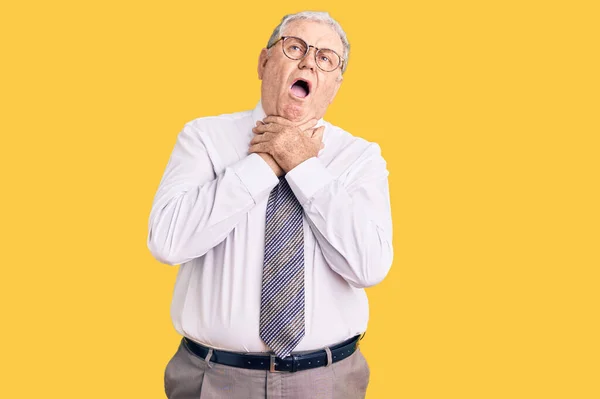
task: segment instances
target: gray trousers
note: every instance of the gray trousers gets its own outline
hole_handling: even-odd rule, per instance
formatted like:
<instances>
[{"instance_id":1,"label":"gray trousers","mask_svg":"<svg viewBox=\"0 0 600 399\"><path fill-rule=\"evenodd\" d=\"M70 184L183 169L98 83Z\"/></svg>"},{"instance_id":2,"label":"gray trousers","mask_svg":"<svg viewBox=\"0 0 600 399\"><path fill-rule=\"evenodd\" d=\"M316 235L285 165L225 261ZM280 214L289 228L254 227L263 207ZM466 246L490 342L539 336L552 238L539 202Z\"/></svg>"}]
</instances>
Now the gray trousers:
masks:
<instances>
[{"instance_id":1,"label":"gray trousers","mask_svg":"<svg viewBox=\"0 0 600 399\"><path fill-rule=\"evenodd\" d=\"M211 399L215 398L236 399L364 399L370 376L369 367L359 348L348 358L327 366L295 372L275 372L237 368L214 363L207 364L205 360L193 354L182 340L175 354L168 363L165 370L165 391L168 399Z\"/></svg>"}]
</instances>

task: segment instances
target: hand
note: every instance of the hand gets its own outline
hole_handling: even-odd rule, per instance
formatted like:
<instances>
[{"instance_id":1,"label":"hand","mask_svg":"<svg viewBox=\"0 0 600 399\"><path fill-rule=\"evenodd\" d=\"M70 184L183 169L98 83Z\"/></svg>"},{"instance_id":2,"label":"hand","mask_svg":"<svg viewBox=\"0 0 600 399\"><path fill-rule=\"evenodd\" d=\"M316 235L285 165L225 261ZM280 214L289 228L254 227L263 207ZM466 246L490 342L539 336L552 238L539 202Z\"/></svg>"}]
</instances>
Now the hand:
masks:
<instances>
[{"instance_id":1,"label":"hand","mask_svg":"<svg viewBox=\"0 0 600 399\"><path fill-rule=\"evenodd\" d=\"M301 163L310 158L317 156L320 149L324 148L322 141L325 127L313 128L318 121L315 118L301 125L296 125L292 122L284 118L275 116L268 116L261 122L257 122L257 126L251 130L256 134L251 142L249 153L266 153L270 155L283 170L287 173Z\"/></svg>"},{"instance_id":2,"label":"hand","mask_svg":"<svg viewBox=\"0 0 600 399\"><path fill-rule=\"evenodd\" d=\"M276 175L278 177L282 177L285 173L273 158L272 156L266 153L258 153L258 155L262 157L265 161L271 168Z\"/></svg>"}]
</instances>

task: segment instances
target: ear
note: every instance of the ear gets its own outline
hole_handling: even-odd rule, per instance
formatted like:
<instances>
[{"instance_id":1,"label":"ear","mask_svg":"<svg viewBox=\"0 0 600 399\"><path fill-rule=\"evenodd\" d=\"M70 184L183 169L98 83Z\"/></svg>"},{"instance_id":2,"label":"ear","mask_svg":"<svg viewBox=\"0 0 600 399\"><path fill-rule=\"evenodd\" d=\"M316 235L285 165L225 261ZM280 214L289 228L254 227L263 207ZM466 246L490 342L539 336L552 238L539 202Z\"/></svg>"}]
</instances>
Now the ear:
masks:
<instances>
[{"instance_id":1,"label":"ear","mask_svg":"<svg viewBox=\"0 0 600 399\"><path fill-rule=\"evenodd\" d=\"M332 103L342 83L343 79L343 78L340 74L340 77L336 80L334 88L333 93L329 101L330 105Z\"/></svg>"},{"instance_id":2,"label":"ear","mask_svg":"<svg viewBox=\"0 0 600 399\"><path fill-rule=\"evenodd\" d=\"M264 72L265 67L268 60L268 50L264 48L263 48L260 53L258 63L258 74L259 80L262 80Z\"/></svg>"}]
</instances>

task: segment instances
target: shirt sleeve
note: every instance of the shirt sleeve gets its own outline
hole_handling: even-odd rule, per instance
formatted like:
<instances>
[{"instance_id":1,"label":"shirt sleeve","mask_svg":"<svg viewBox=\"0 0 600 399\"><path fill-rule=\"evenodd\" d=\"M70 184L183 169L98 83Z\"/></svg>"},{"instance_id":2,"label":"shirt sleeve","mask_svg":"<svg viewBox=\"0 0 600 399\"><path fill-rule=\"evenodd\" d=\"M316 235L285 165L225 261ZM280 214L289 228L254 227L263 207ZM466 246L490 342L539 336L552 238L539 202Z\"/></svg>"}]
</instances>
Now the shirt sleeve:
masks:
<instances>
[{"instance_id":1,"label":"shirt sleeve","mask_svg":"<svg viewBox=\"0 0 600 399\"><path fill-rule=\"evenodd\" d=\"M372 142L368 149L352 166L344 181L335 178L317 157L310 158L287 173L286 178L294 193L302 205L309 224L323 253L324 258L332 269L352 285L359 288L372 286L382 281L390 269L393 258L392 235L392 225L386 162L381 156L380 147Z\"/></svg>"},{"instance_id":2,"label":"shirt sleeve","mask_svg":"<svg viewBox=\"0 0 600 399\"><path fill-rule=\"evenodd\" d=\"M153 202L149 218L147 245L153 256L160 262L172 265L181 264L203 255L224 240L233 229L260 200L267 196L278 183L278 178L265 161L258 155L254 153L225 168L223 172L216 176L208 152L200 137L202 133L189 122L179 134Z\"/></svg>"}]
</instances>

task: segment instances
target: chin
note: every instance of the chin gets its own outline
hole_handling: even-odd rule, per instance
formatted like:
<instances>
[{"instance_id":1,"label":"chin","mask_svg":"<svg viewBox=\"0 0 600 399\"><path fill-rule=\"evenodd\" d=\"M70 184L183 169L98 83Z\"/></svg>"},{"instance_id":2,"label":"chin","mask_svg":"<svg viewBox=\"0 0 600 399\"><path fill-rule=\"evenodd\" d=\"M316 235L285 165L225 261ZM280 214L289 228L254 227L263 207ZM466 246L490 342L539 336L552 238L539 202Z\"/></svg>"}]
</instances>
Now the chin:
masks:
<instances>
[{"instance_id":1,"label":"chin","mask_svg":"<svg viewBox=\"0 0 600 399\"><path fill-rule=\"evenodd\" d=\"M302 104L285 104L282 109L282 116L290 121L299 122L304 120L309 119L309 113L307 108Z\"/></svg>"}]
</instances>

